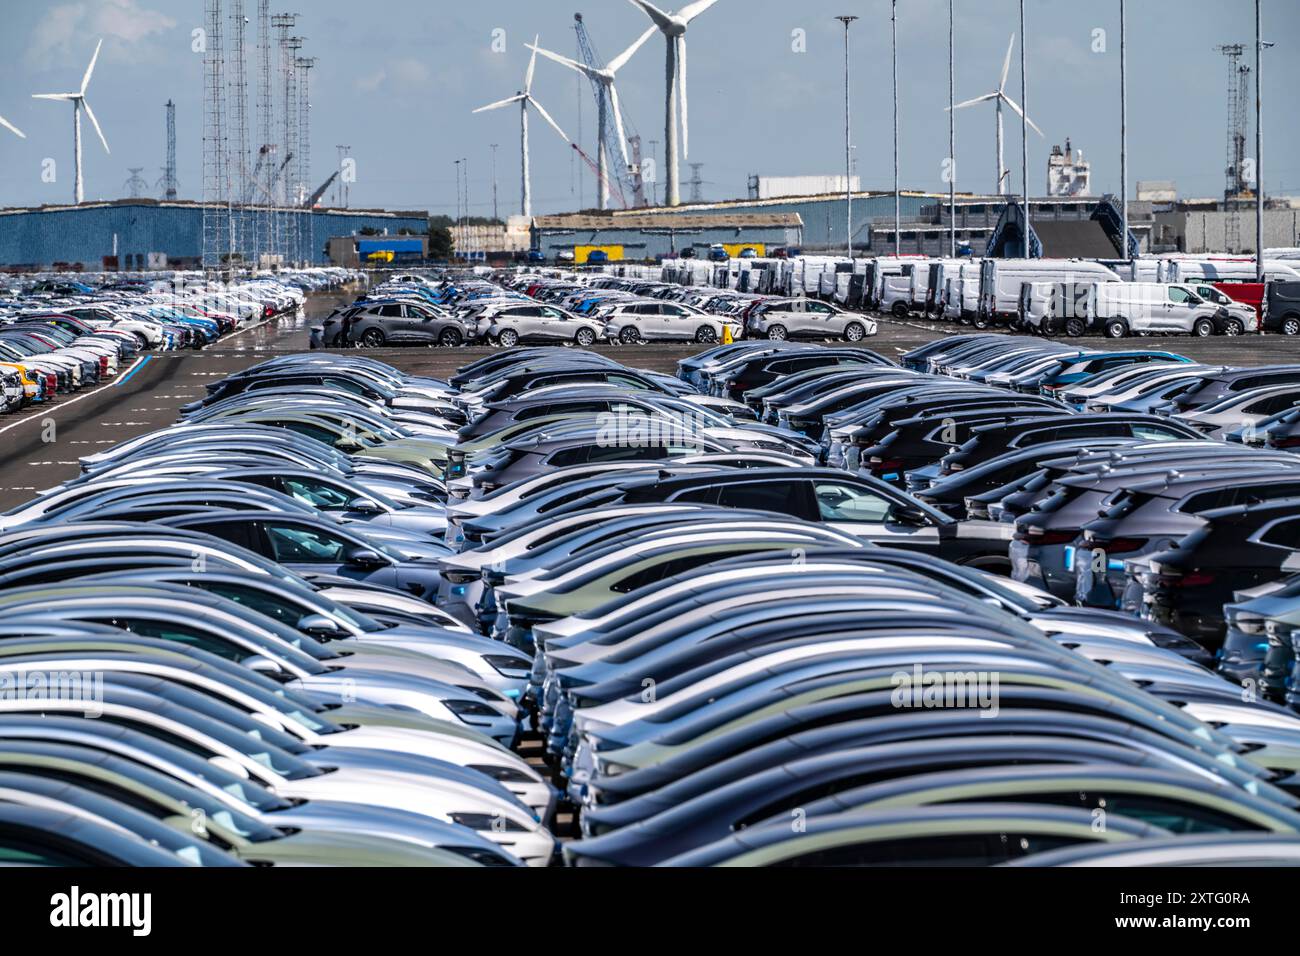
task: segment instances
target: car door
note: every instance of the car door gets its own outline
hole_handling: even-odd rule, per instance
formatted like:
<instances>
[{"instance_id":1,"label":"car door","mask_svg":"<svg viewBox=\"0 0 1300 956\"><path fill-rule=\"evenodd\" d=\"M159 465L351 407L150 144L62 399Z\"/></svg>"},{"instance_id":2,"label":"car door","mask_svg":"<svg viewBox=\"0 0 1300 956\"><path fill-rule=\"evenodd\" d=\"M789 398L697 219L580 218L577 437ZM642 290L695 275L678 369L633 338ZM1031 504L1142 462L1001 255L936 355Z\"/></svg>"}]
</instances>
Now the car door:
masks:
<instances>
[{"instance_id":1,"label":"car door","mask_svg":"<svg viewBox=\"0 0 1300 956\"><path fill-rule=\"evenodd\" d=\"M1185 289L1171 285L1166 291L1166 301L1161 320L1160 331L1191 331L1195 306L1200 302Z\"/></svg>"},{"instance_id":2,"label":"car door","mask_svg":"<svg viewBox=\"0 0 1300 956\"><path fill-rule=\"evenodd\" d=\"M442 326L436 314L412 305L403 305L404 328L412 341L422 343L435 343Z\"/></svg>"},{"instance_id":3,"label":"car door","mask_svg":"<svg viewBox=\"0 0 1300 956\"><path fill-rule=\"evenodd\" d=\"M908 507L905 501L848 479L828 479L816 478L811 481L817 520L838 530L876 543L934 552L939 548L939 527L922 511Z\"/></svg>"}]
</instances>

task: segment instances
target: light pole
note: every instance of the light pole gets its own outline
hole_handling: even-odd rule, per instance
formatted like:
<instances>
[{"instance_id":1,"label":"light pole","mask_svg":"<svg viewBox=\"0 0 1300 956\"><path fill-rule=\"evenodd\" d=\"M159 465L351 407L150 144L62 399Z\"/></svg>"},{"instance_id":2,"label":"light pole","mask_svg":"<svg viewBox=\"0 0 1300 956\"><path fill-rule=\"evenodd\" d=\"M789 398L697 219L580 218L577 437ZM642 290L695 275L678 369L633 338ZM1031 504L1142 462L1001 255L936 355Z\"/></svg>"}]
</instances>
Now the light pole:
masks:
<instances>
[{"instance_id":1,"label":"light pole","mask_svg":"<svg viewBox=\"0 0 1300 956\"><path fill-rule=\"evenodd\" d=\"M493 202L493 219L500 221L498 203L496 155L498 147L496 143L490 145L491 151L492 196Z\"/></svg>"},{"instance_id":2,"label":"light pole","mask_svg":"<svg viewBox=\"0 0 1300 956\"><path fill-rule=\"evenodd\" d=\"M1030 231L1027 148L1027 115L1028 111L1026 63L1026 45L1024 0L1020 0L1020 22L1021 46L1020 56L1021 78L1022 158L1022 208L1024 253L1026 258L1030 258L1029 235Z\"/></svg>"},{"instance_id":3,"label":"light pole","mask_svg":"<svg viewBox=\"0 0 1300 956\"><path fill-rule=\"evenodd\" d=\"M1255 180L1254 184L1256 212L1256 281L1261 284L1264 280L1263 195L1263 182L1261 173L1262 157L1262 60L1261 53L1263 46L1261 31L1261 0L1255 0L1255 69L1256 101L1255 105L1256 133Z\"/></svg>"},{"instance_id":4,"label":"light pole","mask_svg":"<svg viewBox=\"0 0 1300 956\"><path fill-rule=\"evenodd\" d=\"M461 218L461 160L453 160L456 172L456 205L453 229L453 237L456 237L455 229L460 226Z\"/></svg>"},{"instance_id":5,"label":"light pole","mask_svg":"<svg viewBox=\"0 0 1300 956\"><path fill-rule=\"evenodd\" d=\"M950 258L956 258L955 197L955 128L954 87L954 39L953 16L953 0L949 0L948 63L949 94L950 98L949 112L949 166L948 170L950 201Z\"/></svg>"},{"instance_id":6,"label":"light pole","mask_svg":"<svg viewBox=\"0 0 1300 956\"><path fill-rule=\"evenodd\" d=\"M1120 69L1121 91L1121 155L1120 159L1121 181L1121 206L1123 255L1126 260L1132 260L1129 244L1128 190L1127 179L1127 93L1126 70L1126 19L1125 0L1119 0L1120 14Z\"/></svg>"},{"instance_id":7,"label":"light pole","mask_svg":"<svg viewBox=\"0 0 1300 956\"><path fill-rule=\"evenodd\" d=\"M896 18L897 0L891 0L892 64L893 106L893 153L894 175L894 244L896 257L901 251L901 220L899 190L898 125L897 41Z\"/></svg>"},{"instance_id":8,"label":"light pole","mask_svg":"<svg viewBox=\"0 0 1300 956\"><path fill-rule=\"evenodd\" d=\"M835 18L844 24L845 74L845 122L846 224L847 256L851 261L853 256L852 198L852 178L850 100L850 63L849 26L859 17L851 15L843 15Z\"/></svg>"}]
</instances>

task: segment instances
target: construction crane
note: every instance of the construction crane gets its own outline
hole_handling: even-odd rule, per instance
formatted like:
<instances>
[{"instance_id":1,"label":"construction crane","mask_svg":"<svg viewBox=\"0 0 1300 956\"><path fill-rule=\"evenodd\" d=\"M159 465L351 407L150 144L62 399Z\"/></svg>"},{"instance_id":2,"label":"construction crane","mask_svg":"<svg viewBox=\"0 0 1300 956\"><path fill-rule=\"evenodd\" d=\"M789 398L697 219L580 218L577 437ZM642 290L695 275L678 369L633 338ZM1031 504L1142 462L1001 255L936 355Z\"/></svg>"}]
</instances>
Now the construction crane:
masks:
<instances>
[{"instance_id":1,"label":"construction crane","mask_svg":"<svg viewBox=\"0 0 1300 956\"><path fill-rule=\"evenodd\" d=\"M644 206L644 191L640 179L639 164L634 168L625 165L609 154L607 166L613 168L613 176L607 175L611 194L616 194L623 207L628 208L627 196L632 196L636 206ZM585 65L594 70L604 69L604 64L597 55L586 29L582 14L574 13L575 30L579 52ZM599 103L606 94L599 79L588 77L598 104L598 115L604 114L606 128L602 132L602 140L610 146L610 154L614 153L613 146L621 141L612 109L599 110ZM579 149L582 158L595 168L588 156Z\"/></svg>"},{"instance_id":2,"label":"construction crane","mask_svg":"<svg viewBox=\"0 0 1300 956\"><path fill-rule=\"evenodd\" d=\"M340 170L335 170L325 181L325 182L312 193L303 204L303 208L310 209L314 209L321 198L340 174Z\"/></svg>"}]
</instances>

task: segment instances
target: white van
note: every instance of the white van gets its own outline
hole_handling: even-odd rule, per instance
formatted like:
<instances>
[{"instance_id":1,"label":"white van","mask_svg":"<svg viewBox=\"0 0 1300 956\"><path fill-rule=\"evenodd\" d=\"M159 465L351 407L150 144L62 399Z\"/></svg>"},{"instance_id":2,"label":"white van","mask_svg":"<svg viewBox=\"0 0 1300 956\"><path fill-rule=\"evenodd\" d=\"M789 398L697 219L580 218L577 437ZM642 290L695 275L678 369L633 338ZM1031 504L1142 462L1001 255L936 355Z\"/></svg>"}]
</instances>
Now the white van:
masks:
<instances>
[{"instance_id":1,"label":"white van","mask_svg":"<svg viewBox=\"0 0 1300 956\"><path fill-rule=\"evenodd\" d=\"M944 288L942 292L941 313L943 318L950 321L973 321L977 315L982 260L964 262L955 268L945 268Z\"/></svg>"},{"instance_id":2,"label":"white van","mask_svg":"<svg viewBox=\"0 0 1300 956\"><path fill-rule=\"evenodd\" d=\"M911 299L911 283L914 270L922 267L928 260L924 257L915 256L911 257L877 257L874 269L870 274L873 282L870 298L872 308L892 312L900 317L907 314Z\"/></svg>"},{"instance_id":3,"label":"white van","mask_svg":"<svg viewBox=\"0 0 1300 956\"><path fill-rule=\"evenodd\" d=\"M1165 259L1162 263L1160 281L1178 283L1204 280L1213 281L1228 279L1253 281L1256 275L1256 265L1253 258L1176 258ZM1265 280L1300 280L1300 262L1264 259Z\"/></svg>"},{"instance_id":4,"label":"white van","mask_svg":"<svg viewBox=\"0 0 1300 956\"><path fill-rule=\"evenodd\" d=\"M1094 261L1079 259L990 259L983 260L980 276L979 294L976 327L984 327L989 323L1008 322L1018 317L1021 287L1023 282L1076 282L1080 281L1121 282L1120 278L1114 271Z\"/></svg>"},{"instance_id":5,"label":"white van","mask_svg":"<svg viewBox=\"0 0 1300 956\"><path fill-rule=\"evenodd\" d=\"M1140 282L1136 283L1103 283L1092 284L1086 307L1090 327L1100 328L1107 337L1118 338L1134 333L1192 334L1203 337L1215 334L1218 306L1203 300L1188 287L1177 284Z\"/></svg>"}]
</instances>

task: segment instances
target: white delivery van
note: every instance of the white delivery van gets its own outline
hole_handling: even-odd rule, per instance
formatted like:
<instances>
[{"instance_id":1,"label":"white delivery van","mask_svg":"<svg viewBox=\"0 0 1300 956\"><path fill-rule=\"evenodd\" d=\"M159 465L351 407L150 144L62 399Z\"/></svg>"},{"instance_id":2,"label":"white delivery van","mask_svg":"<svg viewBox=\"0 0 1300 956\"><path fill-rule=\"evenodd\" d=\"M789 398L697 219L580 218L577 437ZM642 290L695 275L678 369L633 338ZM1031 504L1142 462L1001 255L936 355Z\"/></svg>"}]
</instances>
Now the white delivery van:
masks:
<instances>
[{"instance_id":1,"label":"white delivery van","mask_svg":"<svg viewBox=\"0 0 1300 956\"><path fill-rule=\"evenodd\" d=\"M1212 335L1216 330L1217 305L1204 301L1186 286L1176 284L1139 282L1135 283L1096 283L1092 285L1087 307L1091 327L1100 328L1107 337L1118 338L1131 334L1192 334L1200 336Z\"/></svg>"}]
</instances>

